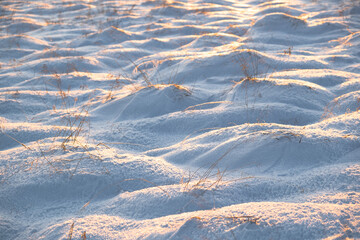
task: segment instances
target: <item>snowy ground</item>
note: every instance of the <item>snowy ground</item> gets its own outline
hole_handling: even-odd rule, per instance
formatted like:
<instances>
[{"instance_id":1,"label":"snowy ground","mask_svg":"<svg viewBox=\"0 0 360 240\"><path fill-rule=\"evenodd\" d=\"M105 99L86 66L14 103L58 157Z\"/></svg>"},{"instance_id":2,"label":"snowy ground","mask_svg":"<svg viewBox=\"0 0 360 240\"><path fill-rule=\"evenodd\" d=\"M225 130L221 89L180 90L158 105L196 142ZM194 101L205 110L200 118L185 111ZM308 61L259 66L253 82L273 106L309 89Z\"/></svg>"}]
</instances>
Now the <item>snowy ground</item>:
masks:
<instances>
[{"instance_id":1,"label":"snowy ground","mask_svg":"<svg viewBox=\"0 0 360 240\"><path fill-rule=\"evenodd\" d=\"M0 239L191 239L360 239L360 1L322 0L139 0L135 1L95 0L1 0L0 8Z\"/></svg>"}]
</instances>

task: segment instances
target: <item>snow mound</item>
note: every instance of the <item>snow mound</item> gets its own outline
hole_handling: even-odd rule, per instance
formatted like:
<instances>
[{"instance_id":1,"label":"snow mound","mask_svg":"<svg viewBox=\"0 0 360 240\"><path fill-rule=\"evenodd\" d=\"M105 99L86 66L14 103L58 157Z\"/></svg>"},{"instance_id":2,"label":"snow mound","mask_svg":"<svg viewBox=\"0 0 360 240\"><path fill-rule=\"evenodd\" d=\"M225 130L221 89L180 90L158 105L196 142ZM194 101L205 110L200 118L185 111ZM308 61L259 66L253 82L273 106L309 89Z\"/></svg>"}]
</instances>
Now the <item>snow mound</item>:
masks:
<instances>
[{"instance_id":1,"label":"snow mound","mask_svg":"<svg viewBox=\"0 0 360 240\"><path fill-rule=\"evenodd\" d=\"M191 91L181 86L173 85L156 85L143 88L128 96L108 103L94 110L94 114L101 116L106 115L110 117L113 115L114 121L119 121L155 117L174 112L184 110L191 105L195 105L196 101L191 95Z\"/></svg>"},{"instance_id":2,"label":"snow mound","mask_svg":"<svg viewBox=\"0 0 360 240\"><path fill-rule=\"evenodd\" d=\"M319 1L299 0L295 1L147 0L114 1L110 0L55 0L47 1L1 0L0 8L0 239L271 239L360 239L360 61L359 2L343 0Z\"/></svg>"}]
</instances>

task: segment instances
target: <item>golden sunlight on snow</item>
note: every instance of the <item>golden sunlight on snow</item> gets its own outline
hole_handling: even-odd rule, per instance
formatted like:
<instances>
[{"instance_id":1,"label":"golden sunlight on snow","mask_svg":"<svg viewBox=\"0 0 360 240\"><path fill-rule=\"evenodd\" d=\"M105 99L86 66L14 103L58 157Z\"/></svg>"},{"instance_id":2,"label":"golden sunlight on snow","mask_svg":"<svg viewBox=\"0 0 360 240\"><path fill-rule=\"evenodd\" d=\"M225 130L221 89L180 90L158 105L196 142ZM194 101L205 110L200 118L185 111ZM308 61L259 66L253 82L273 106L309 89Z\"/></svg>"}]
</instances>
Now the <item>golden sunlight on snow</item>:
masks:
<instances>
[{"instance_id":1,"label":"golden sunlight on snow","mask_svg":"<svg viewBox=\"0 0 360 240\"><path fill-rule=\"evenodd\" d=\"M53 240L58 239L157 239L161 240L206 239L242 240L273 239L360 239L360 161L360 2L349 0L210 0L0 0L0 239L12 240L35 239Z\"/></svg>"}]
</instances>

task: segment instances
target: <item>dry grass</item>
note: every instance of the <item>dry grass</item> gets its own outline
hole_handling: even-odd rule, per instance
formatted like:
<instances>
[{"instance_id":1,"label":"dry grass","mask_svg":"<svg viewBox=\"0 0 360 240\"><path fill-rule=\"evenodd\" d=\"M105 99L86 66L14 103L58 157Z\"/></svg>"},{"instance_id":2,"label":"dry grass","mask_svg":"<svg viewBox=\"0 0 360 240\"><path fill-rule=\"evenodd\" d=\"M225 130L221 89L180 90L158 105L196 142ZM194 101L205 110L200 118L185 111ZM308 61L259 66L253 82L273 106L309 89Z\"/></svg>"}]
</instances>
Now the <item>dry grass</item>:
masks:
<instances>
[{"instance_id":1,"label":"dry grass","mask_svg":"<svg viewBox=\"0 0 360 240\"><path fill-rule=\"evenodd\" d=\"M187 176L183 176L180 182L182 186L182 191L189 194L194 197L194 198L184 205L181 210L182 211L188 206L193 203L199 200L199 198L203 197L205 193L209 192L213 192L217 190L220 185L227 183L236 181L240 181L253 178L254 177L244 177L236 179L224 180L224 177L228 169L221 170L219 167L219 163L233 150L239 146L239 144L235 144L225 152L204 171L205 172L200 173L202 168L198 169L194 172L189 171ZM214 207L215 209L215 202Z\"/></svg>"},{"instance_id":2,"label":"dry grass","mask_svg":"<svg viewBox=\"0 0 360 240\"><path fill-rule=\"evenodd\" d=\"M78 103L78 97L71 97L69 88L65 91L62 85L61 75L53 74L53 78L55 79L55 84L52 84L49 80L48 84L56 89L60 103L60 104L52 106L52 114L59 117L60 127L58 127L56 132L52 139L52 143L48 144L39 144L39 150L43 159L51 159L46 162L52 162L52 166L59 164L71 170L71 176L73 176L79 167L80 163L85 159L96 160L101 160L101 155L92 150L96 150L88 140L90 135L90 128L89 113L88 111L91 105L92 98L89 95L89 100L84 103ZM75 154L80 153L80 156L74 159L72 158L69 159L63 156ZM66 166L70 163L73 167ZM44 150L41 146L46 146ZM60 169L55 168L56 172ZM73 164L75 161L75 167Z\"/></svg>"},{"instance_id":3,"label":"dry grass","mask_svg":"<svg viewBox=\"0 0 360 240\"><path fill-rule=\"evenodd\" d=\"M70 88L64 88L61 75L53 71L52 76L54 81L50 81L47 83L50 87L55 88L57 93L59 104L54 104L51 108L51 117L56 116L59 120L60 125L54 128L55 133L49 141L39 140L36 145L29 146L21 142L4 132L0 126L0 130L3 134L21 145L27 150L36 152L39 158L30 163L30 168L35 165L36 161L44 160L49 167L55 172L61 173L65 172L69 173L71 178L76 174L82 162L86 160L95 161L103 161L99 151L102 146L108 147L106 143L90 143L90 134L91 126L89 118L89 111L92 101L92 96L89 96L89 100L84 103L80 102L77 97L72 97ZM227 151L209 167L206 171L199 175L200 170L190 173L187 177L182 178L181 183L183 192L189 193L195 197L194 201L209 191L215 191L224 181L224 176L227 170L219 170L218 164L235 146ZM129 58L127 58L133 65L136 73L140 75L147 87L158 87L158 85L171 85L178 89L185 91L190 96L192 91L176 82L177 69L172 73L167 83L155 83L146 71ZM243 80L251 81L256 79L259 75L257 58L253 57L252 53L249 51L251 61L241 57L238 59L244 76ZM121 76L112 76L108 78L115 79L103 101L106 102L115 98L114 92L122 87ZM118 14L116 9L110 10L106 9L106 6L100 3L93 12L90 6L86 19L88 20L99 14L104 14L109 11L113 11L114 14ZM158 188L170 197L169 193L164 189L145 179L125 179L116 185L129 181L141 181L146 182ZM55 19L51 20L45 20L47 24L63 24L66 20L60 12ZM218 102L210 102L188 107L185 111L192 110L207 105L232 102L220 101ZM73 239L75 220L70 227L68 235L68 239ZM163 7L169 6L172 1L165 0L157 1ZM102 22L98 22L98 31L101 32L104 26ZM45 64L42 72L44 75L50 73ZM76 66L70 66L67 72L77 71ZM130 14L136 5L132 5L128 10L127 14ZM85 208L91 203L91 198L81 209ZM81 239L86 239L86 232L82 232ZM54 51L54 57L58 57ZM243 219L240 217L231 219ZM244 218L249 221L250 218ZM185 208L190 202L183 207Z\"/></svg>"},{"instance_id":4,"label":"dry grass","mask_svg":"<svg viewBox=\"0 0 360 240\"><path fill-rule=\"evenodd\" d=\"M57 100L53 106L47 106L49 117L56 123L52 126L51 137L25 144L9 134L5 130L4 124L0 124L0 131L3 135L22 146L28 151L33 152L33 156L38 156L34 158L29 158L29 161L25 161L20 168L26 171L28 171L37 166L40 166L43 162L55 173L67 173L72 177L78 170L84 160L98 161L102 161L101 149L105 146L90 141L90 131L91 127L89 117L89 109L94 99L90 94L86 102L80 102L77 97L71 96L71 88L64 89L62 82L61 75L53 72L52 79L47 82L48 86L54 89L57 95ZM107 169L103 169L107 172Z\"/></svg>"}]
</instances>

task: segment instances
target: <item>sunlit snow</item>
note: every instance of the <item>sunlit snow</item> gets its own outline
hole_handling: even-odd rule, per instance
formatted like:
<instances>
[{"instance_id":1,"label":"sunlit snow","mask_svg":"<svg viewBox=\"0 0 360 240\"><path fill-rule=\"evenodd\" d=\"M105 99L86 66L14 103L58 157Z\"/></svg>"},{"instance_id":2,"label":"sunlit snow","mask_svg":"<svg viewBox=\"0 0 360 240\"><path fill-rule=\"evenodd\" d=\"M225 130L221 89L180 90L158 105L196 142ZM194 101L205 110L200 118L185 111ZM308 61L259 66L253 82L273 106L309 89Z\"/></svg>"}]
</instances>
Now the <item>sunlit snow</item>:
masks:
<instances>
[{"instance_id":1,"label":"sunlit snow","mask_svg":"<svg viewBox=\"0 0 360 240\"><path fill-rule=\"evenodd\" d=\"M0 240L26 239L255 239L360 239L360 2L352 0L156 0L1 0L0 5Z\"/></svg>"}]
</instances>

